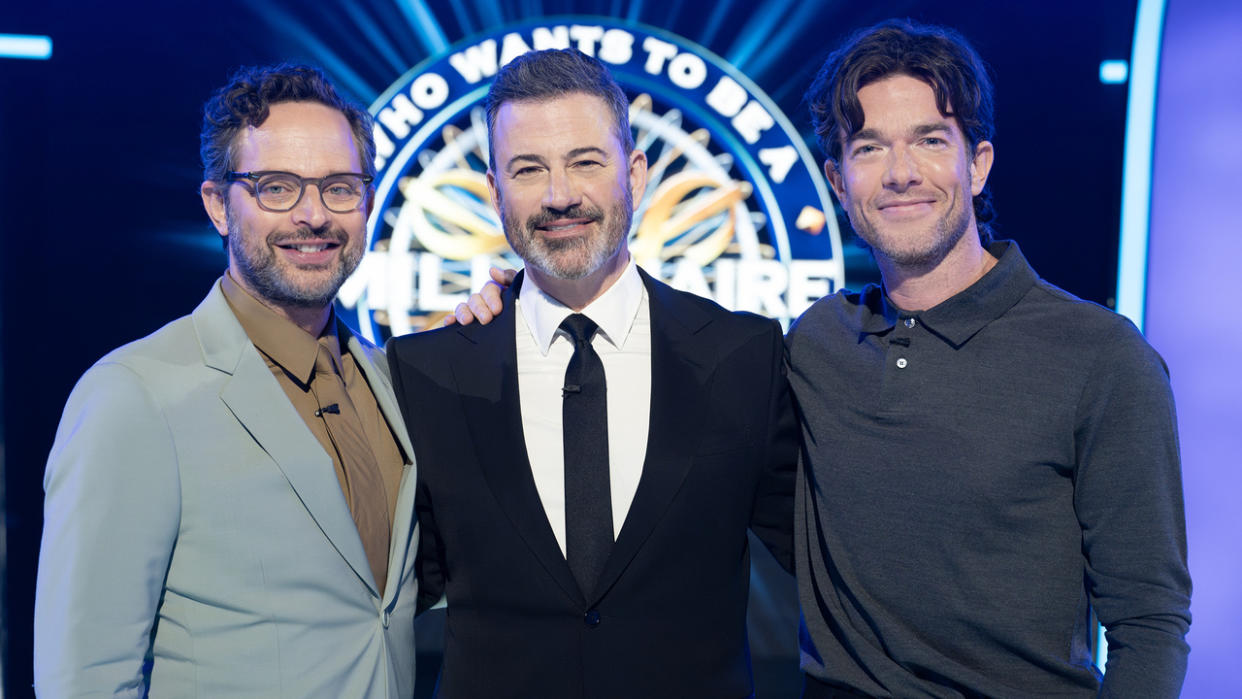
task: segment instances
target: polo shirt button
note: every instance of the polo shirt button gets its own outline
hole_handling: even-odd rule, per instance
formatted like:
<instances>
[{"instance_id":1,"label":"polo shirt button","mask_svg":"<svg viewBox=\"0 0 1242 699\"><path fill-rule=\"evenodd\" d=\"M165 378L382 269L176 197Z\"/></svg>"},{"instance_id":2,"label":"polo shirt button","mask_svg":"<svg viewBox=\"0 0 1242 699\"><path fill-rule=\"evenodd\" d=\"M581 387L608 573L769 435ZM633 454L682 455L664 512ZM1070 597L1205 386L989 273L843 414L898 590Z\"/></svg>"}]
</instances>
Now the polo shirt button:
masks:
<instances>
[{"instance_id":1,"label":"polo shirt button","mask_svg":"<svg viewBox=\"0 0 1242 699\"><path fill-rule=\"evenodd\" d=\"M896 360L896 365L899 369L903 369L907 367L908 363L906 358L903 357Z\"/></svg>"},{"instance_id":2,"label":"polo shirt button","mask_svg":"<svg viewBox=\"0 0 1242 699\"><path fill-rule=\"evenodd\" d=\"M382 614L382 624L384 628L389 628L390 615L388 610L384 610Z\"/></svg>"},{"instance_id":3,"label":"polo shirt button","mask_svg":"<svg viewBox=\"0 0 1242 699\"><path fill-rule=\"evenodd\" d=\"M917 322L915 318L912 317L905 319L904 323L905 327L910 328L914 328Z\"/></svg>"},{"instance_id":4,"label":"polo shirt button","mask_svg":"<svg viewBox=\"0 0 1242 699\"><path fill-rule=\"evenodd\" d=\"M593 628L599 625L601 621L601 616L599 611L595 609L590 609L584 616L584 622L587 627Z\"/></svg>"}]
</instances>

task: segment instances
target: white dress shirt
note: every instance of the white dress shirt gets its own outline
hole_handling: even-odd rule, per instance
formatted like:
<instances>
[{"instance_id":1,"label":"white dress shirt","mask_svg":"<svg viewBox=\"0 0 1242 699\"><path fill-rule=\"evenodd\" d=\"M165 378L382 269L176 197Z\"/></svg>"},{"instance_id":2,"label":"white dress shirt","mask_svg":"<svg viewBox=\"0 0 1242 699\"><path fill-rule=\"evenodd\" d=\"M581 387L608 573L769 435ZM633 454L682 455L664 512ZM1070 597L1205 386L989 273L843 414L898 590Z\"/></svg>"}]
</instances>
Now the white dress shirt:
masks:
<instances>
[{"instance_id":1,"label":"white dress shirt","mask_svg":"<svg viewBox=\"0 0 1242 699\"><path fill-rule=\"evenodd\" d=\"M610 488L614 539L621 529L641 477L648 436L651 389L651 344L650 317L646 290L632 257L621 277L597 299L581 311L600 327L591 344L601 359L606 375ZM565 550L565 517L562 388L567 367L573 353L573 342L558 326L573 311L539 289L529 275L524 275L517 306L525 323L516 323L516 346L521 412L526 447L539 496L563 554Z\"/></svg>"}]
</instances>

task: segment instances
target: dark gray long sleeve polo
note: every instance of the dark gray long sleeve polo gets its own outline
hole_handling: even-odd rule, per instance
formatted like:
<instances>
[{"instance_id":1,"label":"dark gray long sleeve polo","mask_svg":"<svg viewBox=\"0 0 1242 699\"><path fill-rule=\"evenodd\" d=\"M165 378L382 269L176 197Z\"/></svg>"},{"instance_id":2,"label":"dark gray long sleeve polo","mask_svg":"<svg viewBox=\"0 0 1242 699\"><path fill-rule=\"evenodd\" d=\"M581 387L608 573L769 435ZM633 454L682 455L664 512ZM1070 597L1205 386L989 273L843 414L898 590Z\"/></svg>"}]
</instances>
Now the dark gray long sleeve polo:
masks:
<instances>
[{"instance_id":1,"label":"dark gray long sleeve polo","mask_svg":"<svg viewBox=\"0 0 1242 699\"><path fill-rule=\"evenodd\" d=\"M1014 243L1001 242L990 249L1000 262L973 286L932 309L908 314L891 305L879 287L825 297L806 312L787 335L792 384L803 422L804 473L798 503L798 578L804 617L803 667L811 680L875 696L1092 696L1102 687L1090 653L1090 608L1107 628L1110 652L1102 694L1116 696L1175 697L1185 672L1190 591L1174 407L1164 363L1128 320L1039 280Z\"/></svg>"}]
</instances>

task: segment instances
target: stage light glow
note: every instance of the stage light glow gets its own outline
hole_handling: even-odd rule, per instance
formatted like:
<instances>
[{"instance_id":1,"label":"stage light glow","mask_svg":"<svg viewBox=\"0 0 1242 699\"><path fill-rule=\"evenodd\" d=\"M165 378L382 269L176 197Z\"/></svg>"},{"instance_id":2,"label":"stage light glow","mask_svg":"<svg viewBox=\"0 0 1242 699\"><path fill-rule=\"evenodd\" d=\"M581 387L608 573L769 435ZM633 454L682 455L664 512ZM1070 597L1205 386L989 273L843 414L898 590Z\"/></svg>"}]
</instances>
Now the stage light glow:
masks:
<instances>
[{"instance_id":1,"label":"stage light glow","mask_svg":"<svg viewBox=\"0 0 1242 699\"><path fill-rule=\"evenodd\" d=\"M432 11L424 0L397 0L397 5L406 17L411 27L419 37L425 47L433 54L438 54L447 50L450 44L443 29Z\"/></svg>"},{"instance_id":2,"label":"stage light glow","mask_svg":"<svg viewBox=\"0 0 1242 699\"><path fill-rule=\"evenodd\" d=\"M1121 224L1118 261L1116 311L1128 317L1142 330L1144 325L1151 186L1151 171L1157 84L1160 48L1165 10L1165 0L1141 0L1138 4L1132 53L1124 155Z\"/></svg>"},{"instance_id":3,"label":"stage light glow","mask_svg":"<svg viewBox=\"0 0 1242 699\"><path fill-rule=\"evenodd\" d=\"M1125 83L1128 77L1128 72L1129 65L1127 61L1123 60L1106 60L1101 62L1099 71L1100 81L1104 84L1121 84Z\"/></svg>"},{"instance_id":4,"label":"stage light glow","mask_svg":"<svg viewBox=\"0 0 1242 699\"><path fill-rule=\"evenodd\" d=\"M49 60L52 54L52 40L49 36L5 34L0 34L0 58L11 58L41 60Z\"/></svg>"},{"instance_id":5,"label":"stage light glow","mask_svg":"<svg viewBox=\"0 0 1242 699\"><path fill-rule=\"evenodd\" d=\"M1115 310L1130 319L1142 331L1144 326L1151 189L1151 173L1157 81L1165 5L1164 0L1140 0L1137 9L1132 54L1123 166L1121 227L1119 243L1117 285ZM1102 672L1106 666L1108 648L1104 628L1099 627L1095 663ZM1100 76L1103 80L1104 67L1102 63Z\"/></svg>"},{"instance_id":6,"label":"stage light glow","mask_svg":"<svg viewBox=\"0 0 1242 699\"><path fill-rule=\"evenodd\" d=\"M765 5L765 12L759 13L744 25L737 39L727 52L726 58L733 65L748 65L756 53L765 46L772 43L772 33L784 25L783 20L794 4L791 0L770 0Z\"/></svg>"}]
</instances>

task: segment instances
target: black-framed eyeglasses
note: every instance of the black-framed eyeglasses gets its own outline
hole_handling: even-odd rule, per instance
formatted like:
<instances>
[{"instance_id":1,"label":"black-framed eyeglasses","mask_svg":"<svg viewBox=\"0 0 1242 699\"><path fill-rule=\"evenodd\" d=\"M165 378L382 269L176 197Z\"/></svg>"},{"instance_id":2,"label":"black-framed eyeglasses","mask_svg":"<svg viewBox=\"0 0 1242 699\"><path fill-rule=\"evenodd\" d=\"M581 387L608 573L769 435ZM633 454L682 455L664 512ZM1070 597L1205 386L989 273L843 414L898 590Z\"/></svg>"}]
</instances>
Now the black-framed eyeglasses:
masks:
<instances>
[{"instance_id":1,"label":"black-framed eyeglasses","mask_svg":"<svg viewBox=\"0 0 1242 699\"><path fill-rule=\"evenodd\" d=\"M360 173L334 173L321 178L308 178L284 171L255 171L251 172L228 172L225 179L229 182L249 182L248 189L261 209L272 212L287 212L296 207L303 197L307 183L317 185L321 200L325 208L334 213L350 213L360 208L365 200L368 186L373 178Z\"/></svg>"}]
</instances>

